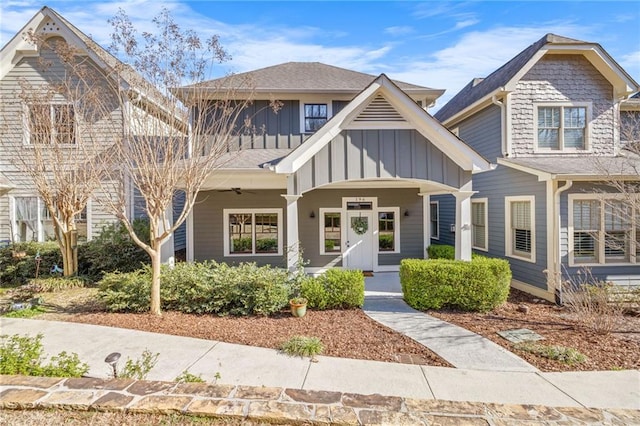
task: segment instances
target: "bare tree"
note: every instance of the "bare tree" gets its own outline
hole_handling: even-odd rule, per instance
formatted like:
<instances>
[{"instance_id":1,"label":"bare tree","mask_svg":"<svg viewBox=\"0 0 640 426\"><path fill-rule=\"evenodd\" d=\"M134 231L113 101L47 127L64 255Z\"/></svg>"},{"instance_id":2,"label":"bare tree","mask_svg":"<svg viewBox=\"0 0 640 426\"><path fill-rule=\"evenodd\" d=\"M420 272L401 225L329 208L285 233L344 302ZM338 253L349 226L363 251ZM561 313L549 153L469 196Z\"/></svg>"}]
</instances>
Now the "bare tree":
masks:
<instances>
[{"instance_id":1,"label":"bare tree","mask_svg":"<svg viewBox=\"0 0 640 426\"><path fill-rule=\"evenodd\" d=\"M14 161L19 169L29 177L46 209L40 213L52 225L45 236L56 240L62 253L64 276L76 275L78 268L77 250L78 240L78 221L84 221L88 201L104 176L99 165L100 154L117 134L109 135L105 123L110 121L110 112L117 103L115 94L108 85L103 84L105 77L95 63L80 54L60 38L43 39L32 32L23 35L33 44L38 45L41 53L36 62L44 78L36 81L20 80L18 99L22 104L22 118L26 132L14 136L24 139L28 147ZM36 228L32 215L34 205L21 206L16 209L28 227ZM22 126L16 126L17 132L23 132Z\"/></svg>"},{"instance_id":2,"label":"bare tree","mask_svg":"<svg viewBox=\"0 0 640 426\"><path fill-rule=\"evenodd\" d=\"M118 185L113 190L117 197L105 200L108 207L122 222L135 242L150 255L152 266L151 312L159 315L161 311L160 289L161 251L163 245L186 219L192 210L198 193L209 175L231 157L229 153L229 143L235 133L242 131L244 120L242 115L250 100L250 96L236 96L233 88L202 84L212 65L227 60L228 56L216 36L203 43L195 32L179 28L166 9L153 19L158 34L143 33L139 41L137 31L123 10L109 21L113 27L112 51L128 63L143 77L135 89L120 90L120 99L129 131L122 143L115 146L112 158L116 161L113 168L119 174ZM145 202L144 210L149 219L150 241L148 245L136 234L127 211L127 186L136 188ZM184 193L184 206L173 223L169 216L175 191ZM189 95L179 100L174 94L174 89L189 84ZM120 65L115 70L121 77L133 73L128 65Z\"/></svg>"}]
</instances>

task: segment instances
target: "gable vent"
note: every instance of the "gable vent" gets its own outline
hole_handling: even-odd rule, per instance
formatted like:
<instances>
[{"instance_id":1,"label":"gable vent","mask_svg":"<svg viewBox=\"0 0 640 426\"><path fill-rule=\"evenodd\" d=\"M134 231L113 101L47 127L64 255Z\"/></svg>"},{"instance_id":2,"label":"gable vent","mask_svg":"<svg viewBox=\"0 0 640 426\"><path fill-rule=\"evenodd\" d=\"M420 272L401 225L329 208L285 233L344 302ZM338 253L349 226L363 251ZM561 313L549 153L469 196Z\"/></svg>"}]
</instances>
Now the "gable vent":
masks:
<instances>
[{"instance_id":1,"label":"gable vent","mask_svg":"<svg viewBox=\"0 0 640 426\"><path fill-rule=\"evenodd\" d=\"M60 30L60 26L52 21L49 17L45 23L39 31L44 34L53 33L58 33Z\"/></svg>"},{"instance_id":2,"label":"gable vent","mask_svg":"<svg viewBox=\"0 0 640 426\"><path fill-rule=\"evenodd\" d=\"M405 122L405 120L395 109L382 95L378 95L358 116L354 121L362 123L363 122Z\"/></svg>"}]
</instances>

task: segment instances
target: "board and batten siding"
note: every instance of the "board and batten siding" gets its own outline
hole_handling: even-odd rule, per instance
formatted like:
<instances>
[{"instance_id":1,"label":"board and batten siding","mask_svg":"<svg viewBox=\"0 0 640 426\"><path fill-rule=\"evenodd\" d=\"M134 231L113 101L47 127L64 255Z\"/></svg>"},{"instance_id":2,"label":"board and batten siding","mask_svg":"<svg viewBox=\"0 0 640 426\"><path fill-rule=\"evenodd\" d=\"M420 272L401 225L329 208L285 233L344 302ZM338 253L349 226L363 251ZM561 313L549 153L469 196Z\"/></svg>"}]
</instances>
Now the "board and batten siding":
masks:
<instances>
[{"instance_id":1,"label":"board and batten siding","mask_svg":"<svg viewBox=\"0 0 640 426\"><path fill-rule=\"evenodd\" d=\"M466 143L491 162L495 163L496 159L502 156L502 127L501 108L495 105L491 105L457 125L459 137Z\"/></svg>"},{"instance_id":2,"label":"board and batten siding","mask_svg":"<svg viewBox=\"0 0 640 426\"><path fill-rule=\"evenodd\" d=\"M571 188L561 194L560 201L560 212L561 216L560 233L560 241L563 279L567 279L576 278L579 271L584 272L585 268L589 269L590 273L594 278L609 282L613 282L620 285L640 285L640 264L595 265L591 264L587 266L569 266L569 216L574 213L569 211L569 194L593 194L593 198L597 200L605 193L613 193L612 187L605 184L593 182L574 182Z\"/></svg>"},{"instance_id":3,"label":"board and batten siding","mask_svg":"<svg viewBox=\"0 0 640 426\"><path fill-rule=\"evenodd\" d=\"M11 239L9 203L10 197L27 196L37 196L37 192L31 178L22 171L22 161L33 161L33 149L25 144L26 131L23 119L27 109L21 97L21 82L30 85L56 84L60 76L65 74L65 69L57 55L49 48L43 47L39 57L22 57L0 81L0 170L15 188L0 198L0 240ZM95 151L90 155L96 155L104 148L111 146L115 137L122 137L123 124L122 112L117 102L104 105L111 108L97 120L90 123L81 120L82 114L76 112L78 143L82 143L83 139L90 132ZM92 201L90 213L93 235L97 234L105 223L115 220L99 203ZM76 150L70 149L70 154L77 154ZM60 97L55 97L56 101L65 101ZM94 198L101 197L99 193ZM91 61L85 57L84 61ZM106 82L104 87L109 87Z\"/></svg>"},{"instance_id":4,"label":"board and batten siding","mask_svg":"<svg viewBox=\"0 0 640 426\"><path fill-rule=\"evenodd\" d=\"M397 178L426 180L444 184L457 189L471 179L471 173L463 170L446 155L415 130L345 130L338 135L295 173L295 181L296 193L302 194L310 190L332 183L350 180L385 178Z\"/></svg>"}]
</instances>

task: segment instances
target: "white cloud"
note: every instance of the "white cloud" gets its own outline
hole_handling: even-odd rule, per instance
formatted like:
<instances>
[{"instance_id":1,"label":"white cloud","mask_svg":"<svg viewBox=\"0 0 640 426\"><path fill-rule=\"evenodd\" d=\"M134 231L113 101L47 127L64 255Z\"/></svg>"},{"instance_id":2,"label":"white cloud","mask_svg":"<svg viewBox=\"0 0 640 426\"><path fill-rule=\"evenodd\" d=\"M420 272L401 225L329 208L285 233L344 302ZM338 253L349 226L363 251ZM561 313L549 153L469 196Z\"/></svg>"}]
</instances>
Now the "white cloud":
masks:
<instances>
[{"instance_id":1,"label":"white cloud","mask_svg":"<svg viewBox=\"0 0 640 426\"><path fill-rule=\"evenodd\" d=\"M640 82L640 50L629 53L620 57L620 64L636 81Z\"/></svg>"},{"instance_id":2,"label":"white cloud","mask_svg":"<svg viewBox=\"0 0 640 426\"><path fill-rule=\"evenodd\" d=\"M409 34L413 33L415 31L413 27L407 26L391 26L393 27L388 27L384 29L384 33L388 34L395 37L408 35Z\"/></svg>"}]
</instances>

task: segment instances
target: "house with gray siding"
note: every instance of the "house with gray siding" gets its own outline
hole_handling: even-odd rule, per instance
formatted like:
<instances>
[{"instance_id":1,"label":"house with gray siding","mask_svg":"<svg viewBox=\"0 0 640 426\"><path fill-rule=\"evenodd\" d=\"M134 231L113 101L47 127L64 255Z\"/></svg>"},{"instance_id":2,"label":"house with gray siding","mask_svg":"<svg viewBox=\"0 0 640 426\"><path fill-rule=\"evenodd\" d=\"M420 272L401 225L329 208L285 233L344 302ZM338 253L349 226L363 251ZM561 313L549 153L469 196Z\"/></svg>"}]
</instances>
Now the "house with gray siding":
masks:
<instances>
[{"instance_id":1,"label":"house with gray siding","mask_svg":"<svg viewBox=\"0 0 640 426\"><path fill-rule=\"evenodd\" d=\"M636 195L619 191L620 184L634 184L640 180L640 155L622 135L621 126L640 110L634 94L640 89L637 82L598 44L547 34L487 77L474 79L437 112L434 116L464 141L497 166L494 170L474 176L471 219L472 245L475 252L507 259L511 264L514 287L550 300L560 293L560 282L576 277L579 271L588 269L595 278L623 285L640 285L640 213ZM442 195L433 198L439 205L441 226L439 242L454 243L455 229L447 226L454 223L455 203L451 196Z\"/></svg>"},{"instance_id":2,"label":"house with gray siding","mask_svg":"<svg viewBox=\"0 0 640 426\"><path fill-rule=\"evenodd\" d=\"M471 259L471 230L467 225L471 216L472 176L490 169L490 162L434 119L426 110L443 91L392 80L385 75L374 76L319 63L292 62L214 80L196 87L182 87L175 92L180 97L196 96L215 102L230 89L238 96L253 96L253 104L242 118L251 118L251 128L260 130L232 138L217 170L208 177L187 224L187 260L212 260L231 263L247 261L295 268L303 258L308 272L315 273L334 267L376 271L395 271L403 258L424 258L434 231L438 231L435 205L430 200L438 194L452 194L455 200L456 256L460 259ZM277 99L278 111L268 107ZM216 137L197 134L190 137Z\"/></svg>"},{"instance_id":3,"label":"house with gray siding","mask_svg":"<svg viewBox=\"0 0 640 426\"><path fill-rule=\"evenodd\" d=\"M161 95L138 74L126 66L51 8L43 7L0 51L0 242L41 241L54 239L53 222L31 178L24 170L23 160L34 156L33 143L58 143L61 134L66 138L62 148L69 156L88 155L103 155L116 140L136 137L135 131L127 120L127 111L143 111L156 103ZM96 118L84 115L77 110L77 99L65 99L64 95L57 95L45 101L30 97L26 91L43 87L54 87L63 81L65 69L60 53L54 46L59 43L74 48L74 55L101 73L102 79L91 83L111 88L119 87L128 94L135 93L125 105L115 102L112 109ZM98 191L87 203L87 209L77 217L79 240L88 240L100 232L103 226L118 220L95 199L109 196ZM136 198L134 188L128 188L128 213L131 217L143 215L136 206L144 208ZM48 108L51 112L51 120L45 120L34 114L32 120L27 119L33 108ZM84 149L90 140L96 151L90 154ZM88 136L84 130L88 128L101 129ZM176 236L176 240L184 244L184 230L181 236Z\"/></svg>"}]
</instances>

